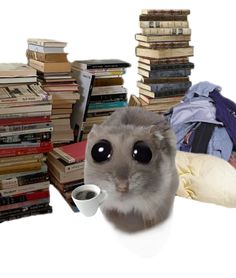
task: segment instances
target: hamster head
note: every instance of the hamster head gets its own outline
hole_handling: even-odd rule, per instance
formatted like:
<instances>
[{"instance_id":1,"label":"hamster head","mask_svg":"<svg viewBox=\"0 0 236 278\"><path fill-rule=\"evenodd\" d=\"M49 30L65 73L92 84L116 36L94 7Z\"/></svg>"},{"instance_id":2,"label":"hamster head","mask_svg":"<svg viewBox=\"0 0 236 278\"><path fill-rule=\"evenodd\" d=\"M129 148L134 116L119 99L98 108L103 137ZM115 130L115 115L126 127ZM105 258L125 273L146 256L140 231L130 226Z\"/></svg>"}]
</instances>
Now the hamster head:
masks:
<instances>
[{"instance_id":1,"label":"hamster head","mask_svg":"<svg viewBox=\"0 0 236 278\"><path fill-rule=\"evenodd\" d=\"M178 179L175 164L176 142L174 134L164 120L158 117L155 124L137 124L137 116L143 116L139 113L131 113L129 117L135 117L135 124L117 119L122 116L114 113L111 117L114 121L110 120L99 126L94 125L88 137L88 141L86 150L85 173L85 182L95 184L107 191L108 196L101 206L102 211L113 210L123 214L127 214L133 211L139 213L145 219L153 219L158 222L158 218L164 218L171 207L178 184ZM127 111L125 111L125 116L127 119Z\"/></svg>"}]
</instances>

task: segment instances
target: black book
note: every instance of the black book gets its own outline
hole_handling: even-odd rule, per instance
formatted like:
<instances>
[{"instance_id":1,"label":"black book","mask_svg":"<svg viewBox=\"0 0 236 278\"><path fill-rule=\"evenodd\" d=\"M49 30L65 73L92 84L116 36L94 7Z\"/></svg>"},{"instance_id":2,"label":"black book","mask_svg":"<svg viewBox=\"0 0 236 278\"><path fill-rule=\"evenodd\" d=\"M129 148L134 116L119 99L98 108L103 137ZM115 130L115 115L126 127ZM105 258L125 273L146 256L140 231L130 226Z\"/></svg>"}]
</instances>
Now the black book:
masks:
<instances>
[{"instance_id":1,"label":"black book","mask_svg":"<svg viewBox=\"0 0 236 278\"><path fill-rule=\"evenodd\" d=\"M124 68L132 66L129 63L122 60L116 59L104 59L102 60L81 60L75 61L72 63L72 67L85 70L94 69L98 69L115 68Z\"/></svg>"}]
</instances>

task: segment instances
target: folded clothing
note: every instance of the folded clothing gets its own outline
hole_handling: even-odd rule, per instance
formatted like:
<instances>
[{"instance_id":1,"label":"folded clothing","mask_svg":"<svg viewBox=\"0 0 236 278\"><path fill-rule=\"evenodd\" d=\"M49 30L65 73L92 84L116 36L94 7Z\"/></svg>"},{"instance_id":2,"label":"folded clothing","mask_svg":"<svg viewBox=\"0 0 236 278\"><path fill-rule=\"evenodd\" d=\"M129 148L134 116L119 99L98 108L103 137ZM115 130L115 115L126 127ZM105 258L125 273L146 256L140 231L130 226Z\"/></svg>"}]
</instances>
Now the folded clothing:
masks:
<instances>
[{"instance_id":1,"label":"folded clothing","mask_svg":"<svg viewBox=\"0 0 236 278\"><path fill-rule=\"evenodd\" d=\"M204 202L207 202L225 206L228 207L236 207L236 173L235 168L231 166L228 162L220 158L205 154L199 154L177 151L176 160L176 165L179 176L179 187L176 195L197 200Z\"/></svg>"}]
</instances>

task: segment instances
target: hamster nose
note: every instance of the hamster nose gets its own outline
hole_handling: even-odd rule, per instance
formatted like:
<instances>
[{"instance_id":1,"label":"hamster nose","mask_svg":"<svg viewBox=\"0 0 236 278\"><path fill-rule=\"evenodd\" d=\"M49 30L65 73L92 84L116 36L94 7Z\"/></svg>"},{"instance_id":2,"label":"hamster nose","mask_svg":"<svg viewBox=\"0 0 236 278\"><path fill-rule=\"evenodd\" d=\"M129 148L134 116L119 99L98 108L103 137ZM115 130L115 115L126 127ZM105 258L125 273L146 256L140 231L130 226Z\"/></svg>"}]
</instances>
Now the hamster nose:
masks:
<instances>
[{"instance_id":1,"label":"hamster nose","mask_svg":"<svg viewBox=\"0 0 236 278\"><path fill-rule=\"evenodd\" d=\"M125 193L129 192L129 181L127 179L123 179L115 178L115 181L116 191L123 193Z\"/></svg>"}]
</instances>

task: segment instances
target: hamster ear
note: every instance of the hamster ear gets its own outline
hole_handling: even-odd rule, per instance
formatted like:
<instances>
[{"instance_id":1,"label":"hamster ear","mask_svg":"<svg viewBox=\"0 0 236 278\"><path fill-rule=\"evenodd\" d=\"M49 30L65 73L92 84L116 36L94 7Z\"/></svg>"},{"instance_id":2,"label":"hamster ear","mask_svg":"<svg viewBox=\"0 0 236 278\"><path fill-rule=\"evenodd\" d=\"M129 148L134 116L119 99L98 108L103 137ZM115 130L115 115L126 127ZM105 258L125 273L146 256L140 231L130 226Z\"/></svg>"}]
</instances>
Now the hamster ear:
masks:
<instances>
[{"instance_id":1,"label":"hamster ear","mask_svg":"<svg viewBox=\"0 0 236 278\"><path fill-rule=\"evenodd\" d=\"M94 138L97 131L98 125L97 124L93 124L92 128L89 133L88 136L89 140L90 139Z\"/></svg>"},{"instance_id":2,"label":"hamster ear","mask_svg":"<svg viewBox=\"0 0 236 278\"><path fill-rule=\"evenodd\" d=\"M159 141L160 145L161 148L164 149L175 152L176 148L176 137L174 133L170 127L169 124L164 121L162 122L155 124L157 125L152 125L149 130L153 137L154 136Z\"/></svg>"}]
</instances>

